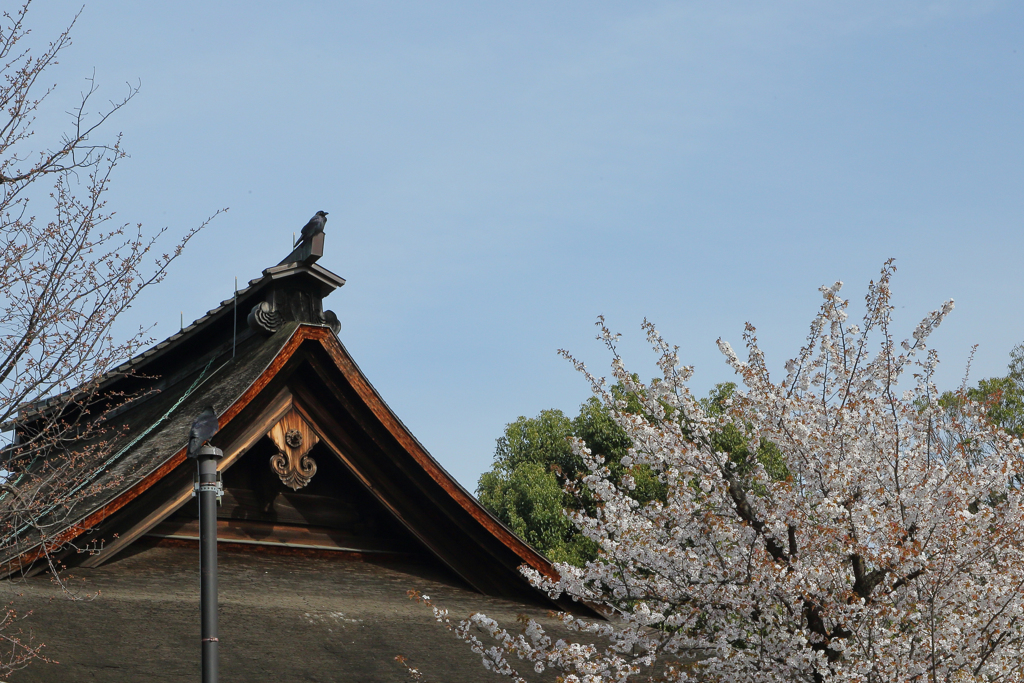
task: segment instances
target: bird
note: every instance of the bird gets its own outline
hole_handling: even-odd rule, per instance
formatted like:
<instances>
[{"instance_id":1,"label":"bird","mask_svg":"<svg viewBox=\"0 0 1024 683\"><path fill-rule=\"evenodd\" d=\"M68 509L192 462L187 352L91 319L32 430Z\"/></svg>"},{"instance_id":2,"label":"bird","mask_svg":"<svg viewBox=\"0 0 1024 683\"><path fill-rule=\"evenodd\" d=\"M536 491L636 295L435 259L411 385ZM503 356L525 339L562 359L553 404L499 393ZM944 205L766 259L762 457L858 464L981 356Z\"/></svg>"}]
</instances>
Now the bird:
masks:
<instances>
[{"instance_id":1,"label":"bird","mask_svg":"<svg viewBox=\"0 0 1024 683\"><path fill-rule=\"evenodd\" d=\"M314 215L301 230L300 237L298 244L303 244L319 233L323 233L328 213L321 210Z\"/></svg>"},{"instance_id":2,"label":"bird","mask_svg":"<svg viewBox=\"0 0 1024 683\"><path fill-rule=\"evenodd\" d=\"M197 457L199 450L219 431L219 426L217 417L212 406L207 406L203 412L199 414L193 422L189 433L188 448L188 457Z\"/></svg>"}]
</instances>

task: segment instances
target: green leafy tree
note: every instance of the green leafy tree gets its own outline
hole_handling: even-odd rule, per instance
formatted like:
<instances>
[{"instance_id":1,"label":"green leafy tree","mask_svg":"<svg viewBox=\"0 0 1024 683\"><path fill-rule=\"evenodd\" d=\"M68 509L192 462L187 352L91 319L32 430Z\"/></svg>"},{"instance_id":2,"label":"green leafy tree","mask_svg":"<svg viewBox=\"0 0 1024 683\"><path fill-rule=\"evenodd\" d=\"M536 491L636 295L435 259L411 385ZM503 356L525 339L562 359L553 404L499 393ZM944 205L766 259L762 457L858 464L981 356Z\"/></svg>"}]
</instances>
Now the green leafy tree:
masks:
<instances>
[{"instance_id":1,"label":"green leafy tree","mask_svg":"<svg viewBox=\"0 0 1024 683\"><path fill-rule=\"evenodd\" d=\"M551 560L580 566L597 557L597 546L582 535L565 511L583 511L593 516L596 506L588 487L571 485L584 471L584 463L572 450L569 439L576 438L584 442L592 453L600 455L616 482L627 472L636 484L630 495L642 504L665 497L666 486L646 465L625 466L621 463L632 443L604 404L594 396L581 405L578 415L570 420L561 410L545 410L532 419L522 416L507 425L504 434L497 440L492 469L482 475L478 483L477 494L482 503L512 530ZM752 449L747 436L732 424L726 424L714 437L716 449L729 453L736 463L751 463L751 450L773 478L783 480L788 476L777 447L768 441ZM737 389L734 383L721 383L700 404L709 416L721 415ZM642 413L641 402L616 384L610 391L626 412ZM669 409L664 419L676 420L682 417Z\"/></svg>"},{"instance_id":2,"label":"green leafy tree","mask_svg":"<svg viewBox=\"0 0 1024 683\"><path fill-rule=\"evenodd\" d=\"M760 463L771 478L776 481L785 481L790 475L785 465L783 456L777 445L767 440L761 439L756 448L752 448L748 437L735 423L726 423L710 439L716 449L729 454L731 459L736 465L739 475L746 475L753 467L755 462ZM717 384L707 397L699 402L708 416L717 417L725 413L736 392L737 387L735 383L728 382Z\"/></svg>"},{"instance_id":3,"label":"green leafy tree","mask_svg":"<svg viewBox=\"0 0 1024 683\"><path fill-rule=\"evenodd\" d=\"M573 422L559 410L545 410L533 418L521 417L506 426L504 435L497 440L493 468L480 477L477 494L482 503L513 531L553 561L582 564L596 556L596 547L581 535L564 513L565 509L578 508L570 493L563 490L563 479L574 477L582 467L582 461L571 452L570 439L575 435Z\"/></svg>"},{"instance_id":4,"label":"green leafy tree","mask_svg":"<svg viewBox=\"0 0 1024 683\"><path fill-rule=\"evenodd\" d=\"M1024 342L1014 347L1011 351L1006 376L981 379L975 387L970 387L957 392L945 392L938 403L947 411L956 411L961 409L965 400L976 402L984 406L987 419L1008 433L1018 437L1024 436Z\"/></svg>"},{"instance_id":5,"label":"green leafy tree","mask_svg":"<svg viewBox=\"0 0 1024 683\"><path fill-rule=\"evenodd\" d=\"M977 387L967 390L967 397L986 405L989 419L1009 433L1019 437L1024 435L1024 344L1019 344L1011 350L1007 376L980 380Z\"/></svg>"}]
</instances>

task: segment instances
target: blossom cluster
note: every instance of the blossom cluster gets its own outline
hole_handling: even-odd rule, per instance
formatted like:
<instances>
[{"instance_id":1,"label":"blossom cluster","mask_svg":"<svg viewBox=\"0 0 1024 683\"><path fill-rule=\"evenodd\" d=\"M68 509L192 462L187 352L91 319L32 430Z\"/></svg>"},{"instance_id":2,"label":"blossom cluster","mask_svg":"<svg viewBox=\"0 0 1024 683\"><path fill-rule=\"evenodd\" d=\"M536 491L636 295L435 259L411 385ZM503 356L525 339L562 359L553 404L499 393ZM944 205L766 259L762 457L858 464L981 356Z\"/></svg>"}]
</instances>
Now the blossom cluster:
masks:
<instances>
[{"instance_id":1,"label":"blossom cluster","mask_svg":"<svg viewBox=\"0 0 1024 683\"><path fill-rule=\"evenodd\" d=\"M751 325L745 330L746 361L722 340L718 345L743 384L722 411L710 411L686 386L692 372L649 322L643 327L658 356L660 377L646 384L627 371L616 351L616 338L600 319L601 337L611 351L613 377L641 399L642 412L631 411L579 362L573 360L631 438L626 475L615 476L582 442L573 445L589 468L582 481L598 502L595 514L573 513L573 520L600 548L599 558L583 567L560 565L558 581L524 569L533 584L553 596L569 596L606 614L607 621L560 617L579 642L552 639L532 620L515 633L478 614L454 628L495 670L520 681L519 662L536 671L552 670L566 683L638 680L650 676L669 681L1024 681L1024 530L1020 482L1024 469L1022 444L985 420L984 407L964 400L957 411L941 410L932 378L938 360L926 341L952 308L952 301L925 317L909 339L897 344L892 335L891 262L869 288L862 324L850 324L840 283L822 288L823 302L805 344L779 380L772 377ZM650 468L665 485L665 496L642 505L630 493L629 467ZM728 428L742 435L749 448L725 450L716 436ZM483 627L496 644L488 648L471 634L471 626ZM779 460L767 466L765 452Z\"/></svg>"}]
</instances>

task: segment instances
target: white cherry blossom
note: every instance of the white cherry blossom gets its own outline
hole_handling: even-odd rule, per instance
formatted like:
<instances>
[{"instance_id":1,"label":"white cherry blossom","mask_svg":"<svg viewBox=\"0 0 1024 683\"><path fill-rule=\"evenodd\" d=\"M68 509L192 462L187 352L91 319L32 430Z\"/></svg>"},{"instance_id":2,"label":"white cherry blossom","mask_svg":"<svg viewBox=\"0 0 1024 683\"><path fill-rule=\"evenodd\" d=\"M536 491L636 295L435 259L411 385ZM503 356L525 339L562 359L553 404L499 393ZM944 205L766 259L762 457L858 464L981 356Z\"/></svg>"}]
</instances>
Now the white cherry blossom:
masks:
<instances>
[{"instance_id":1,"label":"white cherry blossom","mask_svg":"<svg viewBox=\"0 0 1024 683\"><path fill-rule=\"evenodd\" d=\"M660 362L661 377L643 386L628 372L615 350L617 337L599 320L600 336L612 353L614 379L639 395L645 414L625 413L601 380L567 354L633 441L625 466L653 468L666 487L664 499L641 505L631 497L632 476L617 481L582 442L572 445L589 467L582 481L599 503L595 516L570 513L577 526L602 549L599 559L582 568L559 564L557 582L524 568L529 580L548 593L588 603L608 616L606 621L560 615L573 640L553 639L534 620L510 630L479 614L456 623L436 605L434 615L481 655L487 668L519 681L519 669L545 673L550 679L590 683L634 680L762 682L1024 681L1024 531L1021 483L1024 455L1020 442L989 424L980 405L965 401L960 411L939 410L932 376L938 360L925 343L953 306L952 301L928 314L903 344L893 341L889 284L895 268L889 262L869 288L862 324L849 325L840 283L821 289L823 301L804 346L787 365L781 383L773 381L752 326L745 328L746 361L724 340L718 346L743 385L721 415L710 415L686 385L691 373L649 322L643 326ZM743 435L751 448L725 453L716 437L729 428ZM768 443L781 462L769 463L755 451ZM494 642L486 644L476 636L481 628Z\"/></svg>"}]
</instances>

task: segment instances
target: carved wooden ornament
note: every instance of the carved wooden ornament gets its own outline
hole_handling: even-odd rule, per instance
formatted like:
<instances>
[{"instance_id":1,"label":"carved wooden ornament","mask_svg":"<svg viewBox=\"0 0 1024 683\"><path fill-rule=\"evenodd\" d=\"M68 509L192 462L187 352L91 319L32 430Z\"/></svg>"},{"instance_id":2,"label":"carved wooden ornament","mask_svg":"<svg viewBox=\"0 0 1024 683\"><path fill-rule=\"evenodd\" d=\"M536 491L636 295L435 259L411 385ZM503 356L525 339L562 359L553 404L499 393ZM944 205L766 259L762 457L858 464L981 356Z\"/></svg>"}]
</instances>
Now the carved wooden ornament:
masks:
<instances>
[{"instance_id":1,"label":"carved wooden ornament","mask_svg":"<svg viewBox=\"0 0 1024 683\"><path fill-rule=\"evenodd\" d=\"M299 413L293 409L284 416L277 424L272 427L268 435L280 451L270 458L271 469L279 476L284 485L297 490L307 485L317 471L316 463L308 453L318 442L319 438Z\"/></svg>"}]
</instances>

